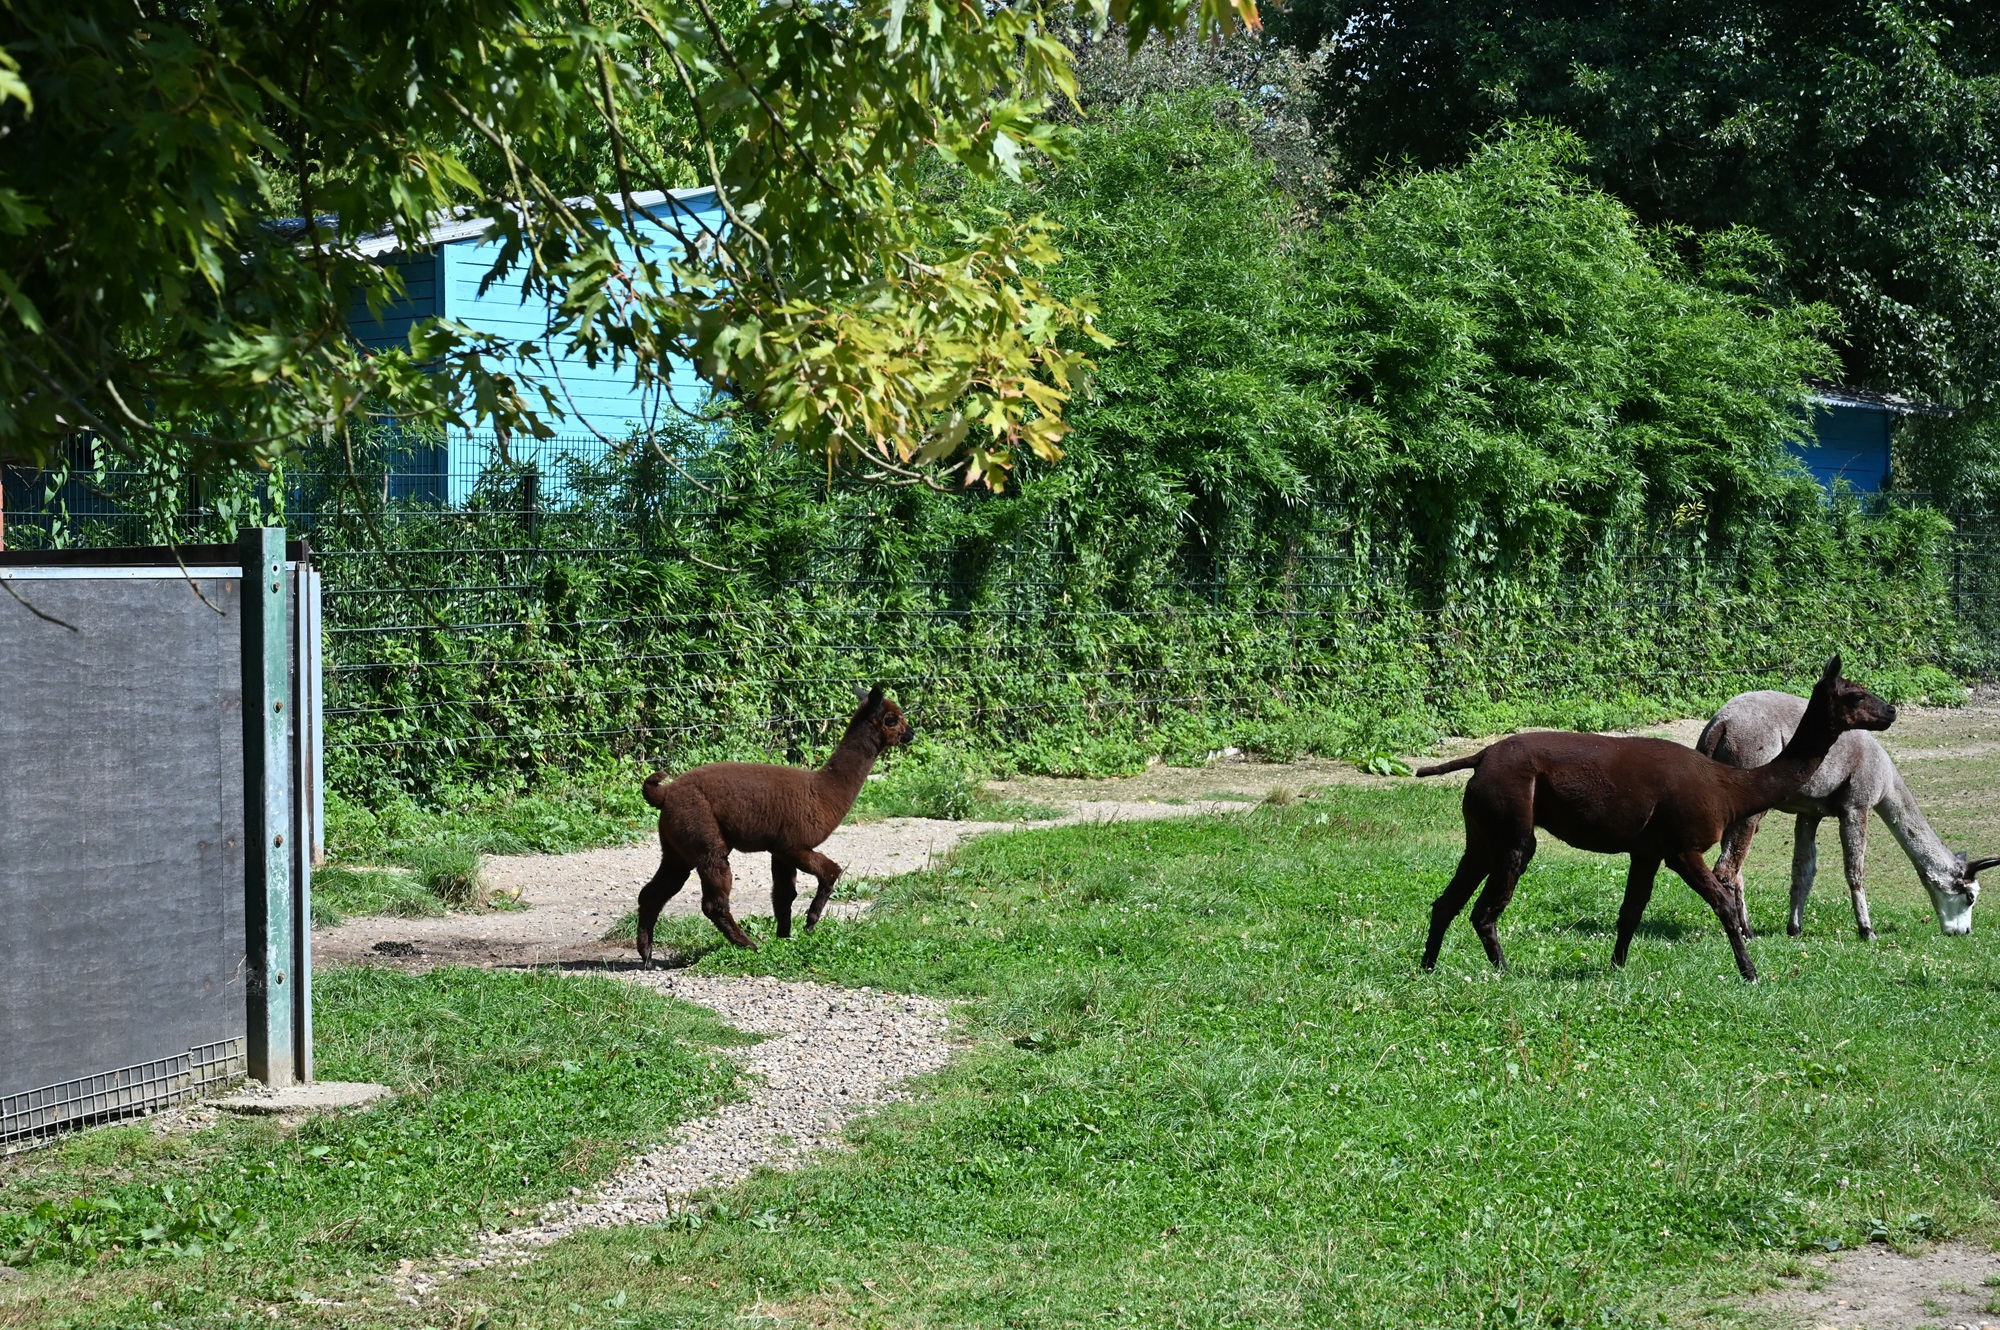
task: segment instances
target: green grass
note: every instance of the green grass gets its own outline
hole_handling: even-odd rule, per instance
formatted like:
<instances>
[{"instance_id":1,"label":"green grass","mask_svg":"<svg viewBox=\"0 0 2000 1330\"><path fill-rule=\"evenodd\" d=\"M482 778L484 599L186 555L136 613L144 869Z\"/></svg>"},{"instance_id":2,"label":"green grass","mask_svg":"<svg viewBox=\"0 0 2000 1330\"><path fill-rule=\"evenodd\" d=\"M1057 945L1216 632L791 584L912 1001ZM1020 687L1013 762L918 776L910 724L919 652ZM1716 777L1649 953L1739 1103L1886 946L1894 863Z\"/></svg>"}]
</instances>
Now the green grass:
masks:
<instances>
[{"instance_id":1,"label":"green grass","mask_svg":"<svg viewBox=\"0 0 2000 1330\"><path fill-rule=\"evenodd\" d=\"M1798 1252L1870 1240L1996 1234L2000 968L1992 931L1943 940L1919 898L1880 899L1876 945L1853 941L1841 892L1820 892L1803 941L1768 934L1753 945L1766 981L1742 985L1712 917L1678 881L1663 881L1627 971L1607 966L1624 862L1545 846L1502 926L1514 969L1495 976L1461 921L1434 976L1416 970L1424 918L1460 847L1455 791L1414 783L1390 789L1340 789L1303 804L1193 821L1061 829L976 842L947 867L887 887L874 915L781 943L747 954L721 949L703 920L670 920L665 934L709 970L758 972L957 997L974 1046L921 1097L862 1128L857 1152L718 1195L699 1225L595 1233L561 1245L524 1281L478 1276L453 1295L460 1316L500 1326L796 1324L885 1326L1228 1325L1627 1326L1703 1322L1713 1301L1741 1295ZM1753 918L1780 931L1785 855L1767 851L1753 866Z\"/></svg>"},{"instance_id":2,"label":"green grass","mask_svg":"<svg viewBox=\"0 0 2000 1330\"><path fill-rule=\"evenodd\" d=\"M983 776L962 754L944 748L926 748L914 754L894 753L865 783L848 820L864 823L892 817L911 817L944 820L1032 821L1051 819L1060 815L1058 809L1033 801L996 796L985 789Z\"/></svg>"},{"instance_id":3,"label":"green grass","mask_svg":"<svg viewBox=\"0 0 2000 1330\"><path fill-rule=\"evenodd\" d=\"M615 769L573 776L545 787L456 790L425 803L400 793L368 804L328 791L328 851L332 858L350 864L404 863L438 846L473 854L557 853L643 839L658 817L639 794L641 774Z\"/></svg>"},{"instance_id":4,"label":"green grass","mask_svg":"<svg viewBox=\"0 0 2000 1330\"><path fill-rule=\"evenodd\" d=\"M229 1120L194 1134L161 1137L147 1123L94 1130L0 1166L0 1261L28 1268L26 1282L0 1286L0 1324L219 1325L228 1313L291 1304L301 1289L373 1288L377 1271L454 1246L473 1232L605 1175L635 1145L661 1140L675 1124L734 1092L733 1067L712 1048L741 1039L704 1011L613 980L555 974L442 970L419 976L370 969L336 969L319 975L315 1031L321 1079L377 1080L398 1088L398 1098L366 1112L311 1120L293 1132L266 1121Z\"/></svg>"},{"instance_id":5,"label":"green grass","mask_svg":"<svg viewBox=\"0 0 2000 1330\"><path fill-rule=\"evenodd\" d=\"M426 887L418 877L404 870L356 869L330 864L313 871L311 887L312 921L318 927L337 927L346 917L392 915L403 917L435 917L447 913L446 903Z\"/></svg>"}]
</instances>

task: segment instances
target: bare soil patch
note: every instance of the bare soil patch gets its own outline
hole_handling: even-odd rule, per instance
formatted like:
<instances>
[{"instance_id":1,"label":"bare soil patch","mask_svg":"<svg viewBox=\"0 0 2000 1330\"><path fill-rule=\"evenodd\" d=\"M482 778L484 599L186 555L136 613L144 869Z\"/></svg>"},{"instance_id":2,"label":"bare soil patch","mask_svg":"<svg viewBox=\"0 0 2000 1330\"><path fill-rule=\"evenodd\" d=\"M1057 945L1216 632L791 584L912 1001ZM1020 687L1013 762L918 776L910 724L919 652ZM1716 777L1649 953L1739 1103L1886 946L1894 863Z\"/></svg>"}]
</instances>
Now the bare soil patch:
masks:
<instances>
[{"instance_id":1,"label":"bare soil patch","mask_svg":"<svg viewBox=\"0 0 2000 1330\"><path fill-rule=\"evenodd\" d=\"M1851 1251L1813 1266L1803 1281L1769 1295L1756 1304L1775 1324L1824 1330L2000 1330L2000 1255L1966 1244L1946 1243L1920 1253L1904 1254L1882 1244Z\"/></svg>"}]
</instances>

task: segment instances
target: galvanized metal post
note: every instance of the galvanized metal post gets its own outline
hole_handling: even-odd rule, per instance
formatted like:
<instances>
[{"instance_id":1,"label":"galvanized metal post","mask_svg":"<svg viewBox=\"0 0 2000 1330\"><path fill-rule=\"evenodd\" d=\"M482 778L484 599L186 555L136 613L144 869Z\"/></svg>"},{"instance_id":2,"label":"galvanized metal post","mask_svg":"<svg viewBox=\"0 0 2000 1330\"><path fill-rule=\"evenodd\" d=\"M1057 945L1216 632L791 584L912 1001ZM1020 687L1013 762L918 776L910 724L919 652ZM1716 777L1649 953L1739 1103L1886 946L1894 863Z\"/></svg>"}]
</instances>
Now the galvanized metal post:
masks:
<instances>
[{"instance_id":1,"label":"galvanized metal post","mask_svg":"<svg viewBox=\"0 0 2000 1330\"><path fill-rule=\"evenodd\" d=\"M292 708L294 802L298 820L294 840L295 889L292 920L294 949L292 971L287 985L292 988L295 1080L304 1085L315 1080L312 1019L311 882L313 867L324 859L322 732L323 698L320 675L319 578L311 563L310 548L302 541L292 586L295 597Z\"/></svg>"},{"instance_id":2,"label":"galvanized metal post","mask_svg":"<svg viewBox=\"0 0 2000 1330\"><path fill-rule=\"evenodd\" d=\"M285 710L291 695L284 529L258 528L244 532L239 543L242 568L241 599L244 742L244 790L249 1074L272 1086L293 1085L296 1077L292 990L287 975L293 963L293 854L296 850L289 717Z\"/></svg>"}]
</instances>

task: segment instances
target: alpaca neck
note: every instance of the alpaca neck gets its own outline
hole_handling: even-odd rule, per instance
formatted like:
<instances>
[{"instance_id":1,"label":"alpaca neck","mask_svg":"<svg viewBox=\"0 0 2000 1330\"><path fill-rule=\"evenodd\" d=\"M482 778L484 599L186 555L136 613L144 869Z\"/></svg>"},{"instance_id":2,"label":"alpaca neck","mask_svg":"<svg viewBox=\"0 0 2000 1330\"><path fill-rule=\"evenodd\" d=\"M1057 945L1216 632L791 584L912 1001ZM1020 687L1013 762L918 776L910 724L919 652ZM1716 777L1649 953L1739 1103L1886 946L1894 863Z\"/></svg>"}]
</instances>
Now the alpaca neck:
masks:
<instances>
[{"instance_id":1,"label":"alpaca neck","mask_svg":"<svg viewBox=\"0 0 2000 1330\"><path fill-rule=\"evenodd\" d=\"M1768 763L1744 772L1736 784L1740 806L1738 817L1778 806L1793 797L1816 773L1839 735L1832 721L1830 699L1824 699L1816 690L1798 727L1781 752Z\"/></svg>"},{"instance_id":2,"label":"alpaca neck","mask_svg":"<svg viewBox=\"0 0 2000 1330\"><path fill-rule=\"evenodd\" d=\"M1959 878L1959 866L1956 855L1942 841L1926 819L1900 773L1894 773L1888 792L1876 807L1892 834L1928 886L1955 886Z\"/></svg>"},{"instance_id":3,"label":"alpaca neck","mask_svg":"<svg viewBox=\"0 0 2000 1330\"><path fill-rule=\"evenodd\" d=\"M842 815L852 806L880 753L880 746L870 726L858 724L852 726L817 775L816 783L825 794L839 801Z\"/></svg>"}]
</instances>

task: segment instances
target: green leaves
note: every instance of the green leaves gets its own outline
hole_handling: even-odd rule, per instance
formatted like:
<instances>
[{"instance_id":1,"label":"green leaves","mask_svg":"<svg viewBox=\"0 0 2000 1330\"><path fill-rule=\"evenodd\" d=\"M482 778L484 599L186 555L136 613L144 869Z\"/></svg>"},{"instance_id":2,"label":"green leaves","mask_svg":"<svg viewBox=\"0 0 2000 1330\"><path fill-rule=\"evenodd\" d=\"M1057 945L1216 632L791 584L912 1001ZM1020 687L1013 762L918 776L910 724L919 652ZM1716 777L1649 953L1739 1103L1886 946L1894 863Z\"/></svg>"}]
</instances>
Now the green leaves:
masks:
<instances>
[{"instance_id":1,"label":"green leaves","mask_svg":"<svg viewBox=\"0 0 2000 1330\"><path fill-rule=\"evenodd\" d=\"M1958 424L1918 440L1924 455L1913 479L1943 496L1975 484L1985 505L1994 502L1994 385L2000 382L2000 336L1989 313L2000 296L2000 261L1991 238L2000 219L2000 181L1989 168L2000 148L2000 21L1992 7L1960 0L1833 0L1810 8L1723 0L1599 7L1493 0L1299 0L1274 23L1301 51L1325 50L1324 85L1339 114L1325 119L1353 181L1397 163L1452 166L1508 120L1542 119L1573 131L1589 149L1588 175L1648 222L1706 235L1745 225L1769 235L1782 255L1781 288L1801 303L1824 302L1838 313L1839 378L1854 385L1897 390L1962 408Z\"/></svg>"},{"instance_id":2,"label":"green leaves","mask_svg":"<svg viewBox=\"0 0 2000 1330\"><path fill-rule=\"evenodd\" d=\"M748 5L736 0L616 0L572 7L531 0L452 0L437 6L229 6L170 13L28 0L11 7L10 64L0 79L0 451L45 461L69 434L88 429L133 458L183 443L199 465L268 463L368 409L391 417L547 436L564 406L533 382L557 347L629 370L635 390L661 386L672 360L687 360L770 420L780 441L893 469L955 465L966 480L1000 485L1020 454L1058 458L1065 406L1095 337L1088 303L1056 297L1037 274L1058 257L1046 228L1032 220L961 225L920 195L919 162L935 153L976 178L1022 179L1058 138L1040 119L1045 97L1073 91L1069 51L1049 30L1072 11L1035 1L996 8L965 0ZM351 248L356 237L387 231L417 247L439 217L486 222L497 249L488 283L506 283L551 311L543 336L515 341L440 320L413 329L408 347L366 352L347 337L347 310L394 301L400 281ZM730 217L723 232L661 245L624 203L635 191L713 184ZM1167 0L1120 19L1173 31L1255 21L1249 2Z\"/></svg>"}]
</instances>

